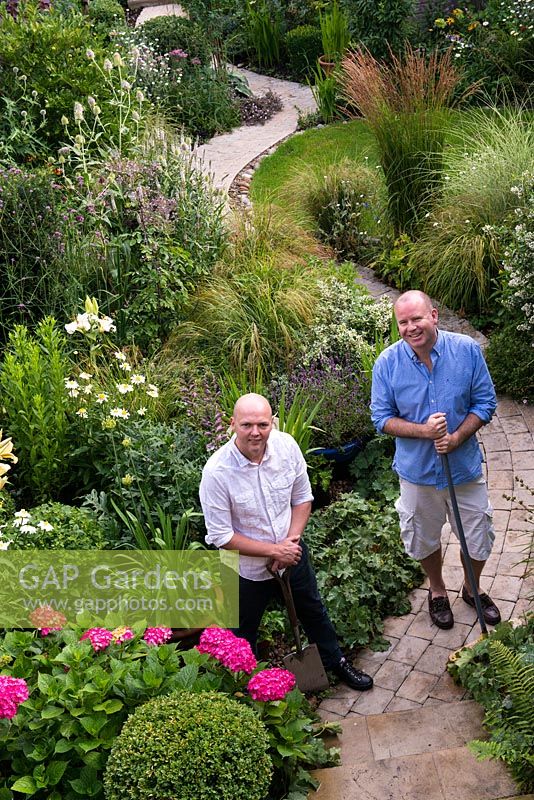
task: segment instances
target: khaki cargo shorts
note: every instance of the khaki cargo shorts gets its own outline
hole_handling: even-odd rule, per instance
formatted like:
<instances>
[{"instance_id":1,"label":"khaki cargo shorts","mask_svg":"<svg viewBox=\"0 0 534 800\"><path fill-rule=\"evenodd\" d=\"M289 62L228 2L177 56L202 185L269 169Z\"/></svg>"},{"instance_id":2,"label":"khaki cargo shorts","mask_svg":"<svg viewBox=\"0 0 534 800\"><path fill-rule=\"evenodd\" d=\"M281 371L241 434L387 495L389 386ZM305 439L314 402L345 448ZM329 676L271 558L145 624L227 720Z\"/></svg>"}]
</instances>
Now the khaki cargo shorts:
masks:
<instances>
[{"instance_id":1,"label":"khaki cargo shorts","mask_svg":"<svg viewBox=\"0 0 534 800\"><path fill-rule=\"evenodd\" d=\"M400 482L401 494L395 505L400 521L401 534L406 553L420 562L440 548L442 528L447 520L458 539L458 533L448 489L441 489L431 486L413 484L401 478ZM493 510L490 504L485 480L481 477L473 481L455 486L459 510L470 557L478 561L485 561L489 557L495 537L492 521Z\"/></svg>"}]
</instances>

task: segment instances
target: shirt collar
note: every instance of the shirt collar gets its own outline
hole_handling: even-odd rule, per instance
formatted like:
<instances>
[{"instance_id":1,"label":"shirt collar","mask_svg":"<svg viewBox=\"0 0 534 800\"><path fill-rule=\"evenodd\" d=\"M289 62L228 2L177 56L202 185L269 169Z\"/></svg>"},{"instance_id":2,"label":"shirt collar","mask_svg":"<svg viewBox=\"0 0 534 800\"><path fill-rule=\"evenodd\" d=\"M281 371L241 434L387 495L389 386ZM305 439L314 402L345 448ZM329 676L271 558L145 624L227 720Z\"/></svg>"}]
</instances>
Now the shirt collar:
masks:
<instances>
[{"instance_id":1,"label":"shirt collar","mask_svg":"<svg viewBox=\"0 0 534 800\"><path fill-rule=\"evenodd\" d=\"M231 450L240 467L244 467L252 463L255 467L260 465L255 462L252 462L245 456L241 452L237 446L235 432L230 440L231 446ZM262 460L262 464L270 458L272 451L270 443L270 435L266 445L266 449Z\"/></svg>"},{"instance_id":2,"label":"shirt collar","mask_svg":"<svg viewBox=\"0 0 534 800\"><path fill-rule=\"evenodd\" d=\"M435 352L438 357L441 357L442 353L443 341L443 337L438 328L437 333L437 339L430 353ZM419 358L413 350L407 343L405 340L402 340L402 345L409 358L414 362L418 362Z\"/></svg>"}]
</instances>

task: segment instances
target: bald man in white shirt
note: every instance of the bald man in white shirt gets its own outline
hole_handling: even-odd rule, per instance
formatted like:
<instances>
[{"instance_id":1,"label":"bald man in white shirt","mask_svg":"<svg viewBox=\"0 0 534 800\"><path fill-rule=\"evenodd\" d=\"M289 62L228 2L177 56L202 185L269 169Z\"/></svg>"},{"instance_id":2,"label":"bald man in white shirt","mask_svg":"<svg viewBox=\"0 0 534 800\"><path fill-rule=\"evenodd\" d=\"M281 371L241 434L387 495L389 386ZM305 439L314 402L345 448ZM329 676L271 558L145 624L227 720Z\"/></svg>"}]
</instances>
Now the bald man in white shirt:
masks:
<instances>
[{"instance_id":1,"label":"bald man in white shirt","mask_svg":"<svg viewBox=\"0 0 534 800\"><path fill-rule=\"evenodd\" d=\"M239 594L240 606L238 635L248 640L255 651L259 625L269 601L274 598L281 599L280 588L266 567L279 570L291 567L290 581L298 617L310 642L316 643L325 668L332 671L349 686L362 691L372 688L372 678L351 665L343 655L330 619L319 594L315 577L302 536L311 512L312 496L305 460L296 442L289 434L273 429L273 415L268 401L259 394L245 394L237 401L231 421L232 439L211 456L204 468L200 489L200 497L207 529L206 542L217 547L239 551Z\"/></svg>"}]
</instances>

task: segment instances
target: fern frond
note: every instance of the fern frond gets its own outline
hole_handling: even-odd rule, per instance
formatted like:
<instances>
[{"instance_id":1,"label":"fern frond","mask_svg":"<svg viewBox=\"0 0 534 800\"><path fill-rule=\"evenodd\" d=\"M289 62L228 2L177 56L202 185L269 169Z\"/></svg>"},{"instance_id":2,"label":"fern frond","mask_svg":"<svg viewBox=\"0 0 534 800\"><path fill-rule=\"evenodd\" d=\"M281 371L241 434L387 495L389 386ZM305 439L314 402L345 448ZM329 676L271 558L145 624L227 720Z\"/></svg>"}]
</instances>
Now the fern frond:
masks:
<instances>
[{"instance_id":1,"label":"fern frond","mask_svg":"<svg viewBox=\"0 0 534 800\"><path fill-rule=\"evenodd\" d=\"M527 664L522 660L521 655L512 651L501 642L497 640L491 642L489 648L490 661L494 669L496 678L500 687L511 698L511 707L506 715L505 723L529 736L534 730L534 664Z\"/></svg>"}]
</instances>

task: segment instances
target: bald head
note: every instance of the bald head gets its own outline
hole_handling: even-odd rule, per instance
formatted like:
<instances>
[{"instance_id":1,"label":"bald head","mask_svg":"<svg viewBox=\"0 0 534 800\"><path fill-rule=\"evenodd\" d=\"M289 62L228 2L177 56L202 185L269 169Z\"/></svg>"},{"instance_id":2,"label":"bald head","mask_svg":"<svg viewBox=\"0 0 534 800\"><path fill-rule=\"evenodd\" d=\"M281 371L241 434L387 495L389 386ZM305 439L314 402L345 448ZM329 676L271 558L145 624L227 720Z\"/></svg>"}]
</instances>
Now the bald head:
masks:
<instances>
[{"instance_id":1,"label":"bald head","mask_svg":"<svg viewBox=\"0 0 534 800\"><path fill-rule=\"evenodd\" d=\"M234 419L244 414L255 413L266 414L272 417L272 410L270 405L266 398L259 394L255 393L249 393L239 397L235 404L232 415Z\"/></svg>"},{"instance_id":2,"label":"bald head","mask_svg":"<svg viewBox=\"0 0 534 800\"><path fill-rule=\"evenodd\" d=\"M414 301L422 304L427 311L431 311L433 307L430 297L425 293L419 290L409 290L400 295L394 305L395 312L397 312L398 307L404 304L414 302Z\"/></svg>"},{"instance_id":3,"label":"bald head","mask_svg":"<svg viewBox=\"0 0 534 800\"><path fill-rule=\"evenodd\" d=\"M231 427L235 434L235 444L242 454L252 462L260 463L265 453L267 442L273 426L273 417L271 407L266 398L259 394L252 393L241 396L236 402L231 420Z\"/></svg>"}]
</instances>

